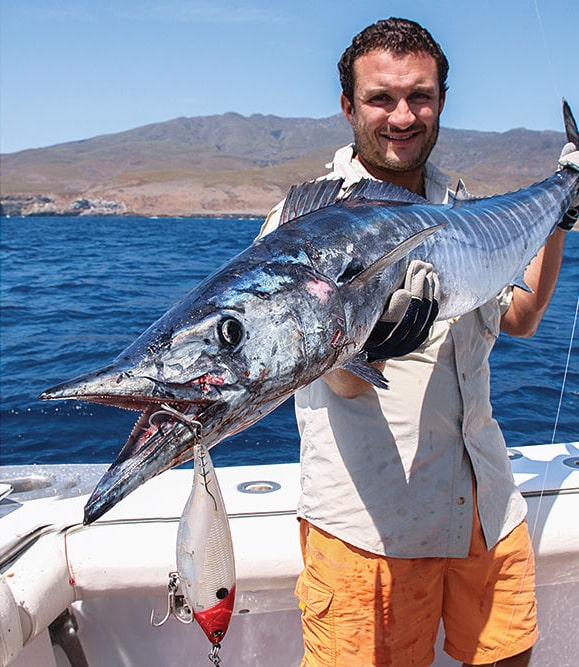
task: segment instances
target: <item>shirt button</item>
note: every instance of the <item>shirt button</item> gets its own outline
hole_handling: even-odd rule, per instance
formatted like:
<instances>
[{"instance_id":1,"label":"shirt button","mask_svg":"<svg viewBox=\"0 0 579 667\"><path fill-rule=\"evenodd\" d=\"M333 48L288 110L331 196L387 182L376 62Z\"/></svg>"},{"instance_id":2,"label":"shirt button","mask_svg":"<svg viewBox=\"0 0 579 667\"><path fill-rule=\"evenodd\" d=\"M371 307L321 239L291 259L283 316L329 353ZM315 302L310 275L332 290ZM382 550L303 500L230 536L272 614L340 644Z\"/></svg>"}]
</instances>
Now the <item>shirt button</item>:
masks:
<instances>
[{"instance_id":1,"label":"shirt button","mask_svg":"<svg viewBox=\"0 0 579 667\"><path fill-rule=\"evenodd\" d=\"M457 500L457 504L460 505L464 505L465 503L466 502L464 497L459 497Z\"/></svg>"},{"instance_id":2,"label":"shirt button","mask_svg":"<svg viewBox=\"0 0 579 667\"><path fill-rule=\"evenodd\" d=\"M462 377L463 381L466 381L466 373L464 372L462 372Z\"/></svg>"}]
</instances>

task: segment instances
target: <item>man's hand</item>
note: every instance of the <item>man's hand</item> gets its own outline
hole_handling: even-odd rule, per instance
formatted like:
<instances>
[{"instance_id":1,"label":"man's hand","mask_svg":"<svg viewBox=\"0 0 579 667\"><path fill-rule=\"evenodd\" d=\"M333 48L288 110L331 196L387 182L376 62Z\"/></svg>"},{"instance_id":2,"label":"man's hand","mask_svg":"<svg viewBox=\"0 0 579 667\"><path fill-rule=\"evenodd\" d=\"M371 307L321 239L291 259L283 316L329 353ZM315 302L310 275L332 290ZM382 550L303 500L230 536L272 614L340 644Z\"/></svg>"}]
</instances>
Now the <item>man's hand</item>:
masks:
<instances>
[{"instance_id":1,"label":"man's hand","mask_svg":"<svg viewBox=\"0 0 579 667\"><path fill-rule=\"evenodd\" d=\"M579 151L573 143L567 143L563 148L558 162L559 168L569 167L579 171ZM565 214L558 226L565 231L571 230L577 222L579 215L579 197L576 197L570 209Z\"/></svg>"},{"instance_id":2,"label":"man's hand","mask_svg":"<svg viewBox=\"0 0 579 667\"><path fill-rule=\"evenodd\" d=\"M401 288L393 293L381 317L369 337L364 347L370 362L382 361L394 357L404 356L418 347L427 337L431 326L438 313L439 282L431 264L414 259L409 265L404 284Z\"/></svg>"},{"instance_id":3,"label":"man's hand","mask_svg":"<svg viewBox=\"0 0 579 667\"><path fill-rule=\"evenodd\" d=\"M578 171L579 171L579 151L576 146L572 143L567 143L563 148L560 156L558 162L559 168L570 167Z\"/></svg>"}]
</instances>

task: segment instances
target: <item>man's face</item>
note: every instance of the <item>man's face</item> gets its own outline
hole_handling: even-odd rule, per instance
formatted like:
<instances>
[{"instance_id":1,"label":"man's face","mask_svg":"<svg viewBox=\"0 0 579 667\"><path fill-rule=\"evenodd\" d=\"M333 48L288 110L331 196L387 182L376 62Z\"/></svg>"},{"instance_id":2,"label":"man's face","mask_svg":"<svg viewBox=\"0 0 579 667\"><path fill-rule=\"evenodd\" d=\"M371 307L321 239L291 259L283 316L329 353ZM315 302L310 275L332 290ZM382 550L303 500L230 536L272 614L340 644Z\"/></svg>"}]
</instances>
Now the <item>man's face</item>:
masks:
<instances>
[{"instance_id":1,"label":"man's face","mask_svg":"<svg viewBox=\"0 0 579 667\"><path fill-rule=\"evenodd\" d=\"M436 62L431 56L423 53L397 56L382 50L376 50L359 57L354 64L354 99L353 104L342 94L341 101L343 113L352 126L359 159L373 176L386 180L390 172L411 172L421 169L433 148L438 137L439 119L444 103L444 97L440 92Z\"/></svg>"}]
</instances>

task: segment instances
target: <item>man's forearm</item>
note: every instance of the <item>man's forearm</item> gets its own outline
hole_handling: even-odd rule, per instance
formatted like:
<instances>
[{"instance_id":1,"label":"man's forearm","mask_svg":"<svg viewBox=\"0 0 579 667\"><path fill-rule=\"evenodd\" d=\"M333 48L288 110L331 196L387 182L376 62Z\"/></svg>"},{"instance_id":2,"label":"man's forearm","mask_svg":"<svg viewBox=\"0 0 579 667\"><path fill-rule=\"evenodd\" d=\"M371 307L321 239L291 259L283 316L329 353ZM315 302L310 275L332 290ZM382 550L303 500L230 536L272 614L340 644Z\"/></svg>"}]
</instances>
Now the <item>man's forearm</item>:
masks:
<instances>
[{"instance_id":1,"label":"man's forearm","mask_svg":"<svg viewBox=\"0 0 579 667\"><path fill-rule=\"evenodd\" d=\"M343 398L354 398L369 390L373 385L349 371L342 369L336 369L325 374L322 378L333 392L337 395ZM383 372L385 366L385 362L382 362L373 364L374 367Z\"/></svg>"},{"instance_id":2,"label":"man's forearm","mask_svg":"<svg viewBox=\"0 0 579 667\"><path fill-rule=\"evenodd\" d=\"M557 228L530 264L525 273L526 284L533 290L532 294L519 288L514 288L512 303L507 311L503 316L501 322L501 328L504 332L514 336L529 337L534 334L547 308L556 286L562 261L563 250L566 232Z\"/></svg>"}]
</instances>

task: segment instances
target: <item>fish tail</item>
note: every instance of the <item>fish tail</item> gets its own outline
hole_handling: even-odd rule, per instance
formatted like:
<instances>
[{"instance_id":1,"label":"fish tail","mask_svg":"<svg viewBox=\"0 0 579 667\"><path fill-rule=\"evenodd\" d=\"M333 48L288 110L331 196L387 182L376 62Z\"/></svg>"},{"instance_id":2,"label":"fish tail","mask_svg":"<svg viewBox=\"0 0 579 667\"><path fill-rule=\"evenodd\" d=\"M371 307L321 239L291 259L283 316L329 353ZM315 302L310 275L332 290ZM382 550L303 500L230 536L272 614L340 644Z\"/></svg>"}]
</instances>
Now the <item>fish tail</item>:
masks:
<instances>
[{"instance_id":1,"label":"fish tail","mask_svg":"<svg viewBox=\"0 0 579 667\"><path fill-rule=\"evenodd\" d=\"M563 113L565 129L568 141L574 144L579 150L579 130L571 109L567 101L563 98Z\"/></svg>"}]
</instances>

